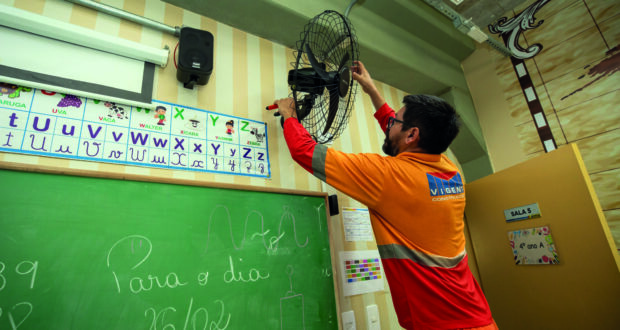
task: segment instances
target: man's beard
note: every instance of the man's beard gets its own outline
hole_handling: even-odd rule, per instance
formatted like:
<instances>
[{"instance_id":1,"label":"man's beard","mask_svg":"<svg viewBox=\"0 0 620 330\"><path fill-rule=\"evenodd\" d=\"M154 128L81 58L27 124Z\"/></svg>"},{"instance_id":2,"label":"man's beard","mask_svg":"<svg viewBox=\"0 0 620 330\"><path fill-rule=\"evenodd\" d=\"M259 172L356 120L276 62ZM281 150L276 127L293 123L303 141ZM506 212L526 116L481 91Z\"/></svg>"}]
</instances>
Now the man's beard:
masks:
<instances>
[{"instance_id":1,"label":"man's beard","mask_svg":"<svg viewBox=\"0 0 620 330\"><path fill-rule=\"evenodd\" d=\"M396 146L393 145L389 138L389 128L386 132L386 135L382 149L385 154L389 156L395 156L398 154Z\"/></svg>"}]
</instances>

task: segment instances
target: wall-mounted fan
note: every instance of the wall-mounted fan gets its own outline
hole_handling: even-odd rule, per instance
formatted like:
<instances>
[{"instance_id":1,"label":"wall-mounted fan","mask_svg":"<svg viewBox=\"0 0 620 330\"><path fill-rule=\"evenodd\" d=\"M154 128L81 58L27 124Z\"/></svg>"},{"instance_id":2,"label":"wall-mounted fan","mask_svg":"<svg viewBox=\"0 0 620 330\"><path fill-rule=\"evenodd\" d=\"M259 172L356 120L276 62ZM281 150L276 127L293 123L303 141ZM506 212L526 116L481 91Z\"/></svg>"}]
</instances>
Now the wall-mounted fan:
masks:
<instances>
[{"instance_id":1,"label":"wall-mounted fan","mask_svg":"<svg viewBox=\"0 0 620 330\"><path fill-rule=\"evenodd\" d=\"M354 30L348 18L335 11L327 10L311 19L300 35L301 39L296 43L295 62L291 62L292 68L288 74L288 83L292 92L292 96L296 101L296 109L298 119L317 143L327 143L337 138L345 128L350 117L354 99L357 91L357 84L352 78L350 68L354 61L359 60L359 49Z\"/></svg>"}]
</instances>

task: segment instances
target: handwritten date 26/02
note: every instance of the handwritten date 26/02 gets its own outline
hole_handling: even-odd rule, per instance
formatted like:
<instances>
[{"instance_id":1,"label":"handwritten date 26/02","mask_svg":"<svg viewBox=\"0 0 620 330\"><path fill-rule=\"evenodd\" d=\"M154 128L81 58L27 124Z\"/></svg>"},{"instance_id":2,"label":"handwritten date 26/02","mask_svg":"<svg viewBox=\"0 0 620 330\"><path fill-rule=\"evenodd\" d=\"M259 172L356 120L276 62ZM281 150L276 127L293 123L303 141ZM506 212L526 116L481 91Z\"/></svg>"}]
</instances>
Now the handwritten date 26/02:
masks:
<instances>
[{"instance_id":1,"label":"handwritten date 26/02","mask_svg":"<svg viewBox=\"0 0 620 330\"><path fill-rule=\"evenodd\" d=\"M227 329L231 317L230 313L226 313L224 303L222 300L216 300L215 303L221 305L221 311L218 319L209 321L209 313L207 309L203 307L198 308L192 312L193 296L190 300L185 320L182 328L183 330L192 329L201 329L220 330ZM174 307L170 306L157 311L153 308L148 308L145 312L145 317L149 318L152 317L152 322L149 330L175 330L178 328L172 323L166 323L166 313L170 312L174 313L178 312Z\"/></svg>"}]
</instances>

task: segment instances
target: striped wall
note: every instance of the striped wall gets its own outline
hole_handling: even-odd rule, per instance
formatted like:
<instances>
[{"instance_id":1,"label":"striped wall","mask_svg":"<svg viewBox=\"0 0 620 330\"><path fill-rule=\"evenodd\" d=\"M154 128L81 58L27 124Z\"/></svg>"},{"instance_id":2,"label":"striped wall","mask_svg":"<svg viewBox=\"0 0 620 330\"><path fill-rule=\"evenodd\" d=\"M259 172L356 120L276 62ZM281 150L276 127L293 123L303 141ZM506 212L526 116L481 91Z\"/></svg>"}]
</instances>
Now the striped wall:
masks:
<instances>
[{"instance_id":1,"label":"striped wall","mask_svg":"<svg viewBox=\"0 0 620 330\"><path fill-rule=\"evenodd\" d=\"M274 100L288 95L286 76L292 58L292 50L283 46L157 0L104 0L103 3L173 26L183 25L210 31L215 37L215 64L213 73L208 84L191 90L185 89L176 79L176 73L171 57L168 67L157 69L154 93L154 99L267 122L272 175L270 179L254 178L211 173L129 166L5 153L0 153L0 162L12 162L33 165L62 167L106 172L136 174L162 178L180 178L207 182L228 183L261 187L270 187L336 193L332 188L314 178L292 161L284 140L279 120L262 109ZM1 3L151 46L175 48L178 40L172 36L146 28L60 0L0 0ZM359 90L349 125L341 137L333 143L333 147L346 152L373 152L380 153L384 135L372 117L374 110L370 99ZM363 329L366 323L366 305L376 304L380 312L382 329L399 329L386 281L385 291L349 297L342 296L342 291L338 292L341 311L354 310L358 328ZM341 216L331 217L333 246L335 257L341 251L377 249L374 242L345 242ZM399 108L405 92L380 82L375 82L391 106ZM339 206L364 207L353 200L339 193ZM447 153L456 162L453 153ZM338 280L341 274L335 273Z\"/></svg>"},{"instance_id":2,"label":"striped wall","mask_svg":"<svg viewBox=\"0 0 620 330\"><path fill-rule=\"evenodd\" d=\"M554 0L549 2L536 13L536 22L544 21L541 26L523 33L519 42L523 48L539 43L544 49L533 58L525 61L557 144L577 143L603 210L616 242L620 246L620 73L620 2L605 0ZM505 127L504 131L489 134L490 129L484 134L487 141L507 140L505 133L515 130L521 149L512 153L522 153L525 158L536 157L544 152L526 102L509 59L492 53L489 63L479 65L491 65L496 76L491 78L499 82L503 99L486 113L479 108L478 114L481 124L493 117L492 111L503 111L509 114L510 127ZM484 82L471 79L479 68L471 69L468 81L474 99L489 98L489 88L475 93L476 85ZM511 18L536 1L529 0L503 16ZM494 149L501 153L500 147ZM606 64L607 69L600 68Z\"/></svg>"}]
</instances>

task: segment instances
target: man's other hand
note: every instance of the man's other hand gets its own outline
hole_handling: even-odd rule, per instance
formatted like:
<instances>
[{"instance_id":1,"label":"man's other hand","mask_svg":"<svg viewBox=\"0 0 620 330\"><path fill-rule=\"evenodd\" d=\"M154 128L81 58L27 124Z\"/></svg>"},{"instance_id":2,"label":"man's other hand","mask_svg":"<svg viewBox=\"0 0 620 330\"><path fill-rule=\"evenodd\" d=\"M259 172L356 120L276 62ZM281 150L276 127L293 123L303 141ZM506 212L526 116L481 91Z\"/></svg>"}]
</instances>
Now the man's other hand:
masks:
<instances>
[{"instance_id":1,"label":"man's other hand","mask_svg":"<svg viewBox=\"0 0 620 330\"><path fill-rule=\"evenodd\" d=\"M278 111L279 113L284 119L285 120L291 117L297 118L295 106L294 101L294 99L289 97L290 98L285 98L274 101L275 102L273 103L278 105Z\"/></svg>"},{"instance_id":2,"label":"man's other hand","mask_svg":"<svg viewBox=\"0 0 620 330\"><path fill-rule=\"evenodd\" d=\"M370 94L376 91L376 88L372 79L369 73L361 61L355 61L353 66L351 67L351 71L353 75L353 79L359 82L362 88L365 93Z\"/></svg>"}]
</instances>

